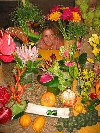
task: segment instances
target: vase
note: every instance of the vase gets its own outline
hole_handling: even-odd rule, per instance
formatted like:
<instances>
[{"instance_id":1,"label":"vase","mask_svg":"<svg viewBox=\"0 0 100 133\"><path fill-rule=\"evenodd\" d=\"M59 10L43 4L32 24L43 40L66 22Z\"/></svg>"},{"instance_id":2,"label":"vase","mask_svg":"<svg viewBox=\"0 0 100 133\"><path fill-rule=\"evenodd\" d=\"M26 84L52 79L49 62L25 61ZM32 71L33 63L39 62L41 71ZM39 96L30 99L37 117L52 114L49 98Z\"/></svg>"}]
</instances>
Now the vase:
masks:
<instances>
[{"instance_id":1,"label":"vase","mask_svg":"<svg viewBox=\"0 0 100 133\"><path fill-rule=\"evenodd\" d=\"M64 46L66 51L70 52L71 50L70 46L75 44L75 40L64 40Z\"/></svg>"}]
</instances>

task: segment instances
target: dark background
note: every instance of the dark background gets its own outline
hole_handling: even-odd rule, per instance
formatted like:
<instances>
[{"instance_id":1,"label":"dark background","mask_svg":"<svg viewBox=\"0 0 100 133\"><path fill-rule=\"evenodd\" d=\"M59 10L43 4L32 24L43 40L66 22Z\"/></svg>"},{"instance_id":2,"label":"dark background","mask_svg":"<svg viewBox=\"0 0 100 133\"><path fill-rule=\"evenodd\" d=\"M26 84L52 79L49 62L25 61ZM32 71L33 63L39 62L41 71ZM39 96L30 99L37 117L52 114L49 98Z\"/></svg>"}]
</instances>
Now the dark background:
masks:
<instances>
[{"instance_id":1,"label":"dark background","mask_svg":"<svg viewBox=\"0 0 100 133\"><path fill-rule=\"evenodd\" d=\"M5 29L9 27L9 26L13 26L13 24L9 18L9 14L17 7L19 2L20 2L20 0L16 1L17 0L11 1L2 1L4 0L0 1L0 28L4 28ZM29 1L36 5L41 9L44 14L47 14L49 12L50 8L51 8L55 5L71 6L73 6L75 5L75 0L31 0Z\"/></svg>"}]
</instances>

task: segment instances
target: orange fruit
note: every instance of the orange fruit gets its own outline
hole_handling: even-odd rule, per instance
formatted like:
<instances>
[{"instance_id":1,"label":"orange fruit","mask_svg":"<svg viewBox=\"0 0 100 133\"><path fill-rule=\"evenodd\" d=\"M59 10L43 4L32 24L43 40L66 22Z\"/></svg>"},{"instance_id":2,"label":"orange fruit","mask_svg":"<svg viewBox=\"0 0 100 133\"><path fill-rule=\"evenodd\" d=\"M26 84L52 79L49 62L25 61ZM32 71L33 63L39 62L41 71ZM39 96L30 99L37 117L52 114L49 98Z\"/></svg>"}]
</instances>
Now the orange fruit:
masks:
<instances>
[{"instance_id":1,"label":"orange fruit","mask_svg":"<svg viewBox=\"0 0 100 133\"><path fill-rule=\"evenodd\" d=\"M56 99L55 95L54 94L50 92L47 92L43 94L41 98L41 104L44 106L51 107L55 105Z\"/></svg>"},{"instance_id":2,"label":"orange fruit","mask_svg":"<svg viewBox=\"0 0 100 133\"><path fill-rule=\"evenodd\" d=\"M19 121L21 125L21 126L26 127L28 127L30 124L31 123L31 119L30 115L26 114L24 114L24 115L20 117Z\"/></svg>"},{"instance_id":3,"label":"orange fruit","mask_svg":"<svg viewBox=\"0 0 100 133\"><path fill-rule=\"evenodd\" d=\"M44 126L45 124L45 117L43 116L37 116L34 120L32 126L32 127L35 132L40 132Z\"/></svg>"}]
</instances>

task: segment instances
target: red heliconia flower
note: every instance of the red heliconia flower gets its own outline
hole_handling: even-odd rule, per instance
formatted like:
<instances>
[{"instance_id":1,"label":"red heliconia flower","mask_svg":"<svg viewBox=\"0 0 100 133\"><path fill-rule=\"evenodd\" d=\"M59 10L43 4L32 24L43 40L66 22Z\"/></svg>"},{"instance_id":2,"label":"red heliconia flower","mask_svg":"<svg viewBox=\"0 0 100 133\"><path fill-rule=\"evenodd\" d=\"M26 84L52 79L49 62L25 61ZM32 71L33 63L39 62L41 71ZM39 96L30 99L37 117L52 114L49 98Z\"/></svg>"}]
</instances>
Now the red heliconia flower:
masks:
<instances>
[{"instance_id":1,"label":"red heliconia flower","mask_svg":"<svg viewBox=\"0 0 100 133\"><path fill-rule=\"evenodd\" d=\"M4 107L0 108L0 124L4 124L10 120L11 120L12 116L12 112L10 108L3 106Z\"/></svg>"},{"instance_id":2,"label":"red heliconia flower","mask_svg":"<svg viewBox=\"0 0 100 133\"><path fill-rule=\"evenodd\" d=\"M73 20L73 15L71 10L70 9L66 9L64 10L63 11L63 12L61 16L63 20L67 20L68 21Z\"/></svg>"},{"instance_id":3,"label":"red heliconia flower","mask_svg":"<svg viewBox=\"0 0 100 133\"><path fill-rule=\"evenodd\" d=\"M56 6L54 6L50 11L50 13L55 12L60 10L60 6L58 5Z\"/></svg>"},{"instance_id":4,"label":"red heliconia flower","mask_svg":"<svg viewBox=\"0 0 100 133\"><path fill-rule=\"evenodd\" d=\"M7 89L7 88L0 86L0 103L3 104L7 104L9 101L10 97L10 93Z\"/></svg>"},{"instance_id":5,"label":"red heliconia flower","mask_svg":"<svg viewBox=\"0 0 100 133\"><path fill-rule=\"evenodd\" d=\"M53 76L48 73L43 74L40 78L40 82L45 83L50 82L53 78Z\"/></svg>"},{"instance_id":6,"label":"red heliconia flower","mask_svg":"<svg viewBox=\"0 0 100 133\"><path fill-rule=\"evenodd\" d=\"M0 58L3 62L12 62L14 59L13 53L12 55L2 55L1 53Z\"/></svg>"}]
</instances>

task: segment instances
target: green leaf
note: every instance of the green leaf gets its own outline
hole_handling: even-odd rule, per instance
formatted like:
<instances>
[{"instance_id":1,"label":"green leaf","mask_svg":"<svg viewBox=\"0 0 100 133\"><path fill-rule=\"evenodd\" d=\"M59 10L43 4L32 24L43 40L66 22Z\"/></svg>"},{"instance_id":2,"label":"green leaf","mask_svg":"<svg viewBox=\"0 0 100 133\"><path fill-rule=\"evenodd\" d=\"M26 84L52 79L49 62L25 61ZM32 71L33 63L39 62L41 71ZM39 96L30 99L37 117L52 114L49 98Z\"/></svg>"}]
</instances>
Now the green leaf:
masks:
<instances>
[{"instance_id":1,"label":"green leaf","mask_svg":"<svg viewBox=\"0 0 100 133\"><path fill-rule=\"evenodd\" d=\"M28 68L31 69L32 65L32 61L30 60L28 60L27 63L26 63Z\"/></svg>"},{"instance_id":2,"label":"green leaf","mask_svg":"<svg viewBox=\"0 0 100 133\"><path fill-rule=\"evenodd\" d=\"M12 119L13 120L17 119L23 115L24 115L25 112L23 111L19 113L18 114L13 116Z\"/></svg>"},{"instance_id":3,"label":"green leaf","mask_svg":"<svg viewBox=\"0 0 100 133\"><path fill-rule=\"evenodd\" d=\"M12 113L14 115L20 114L19 113L24 111L26 107L26 101L23 100L22 103L22 105L21 105L17 103L15 104L11 107Z\"/></svg>"},{"instance_id":4,"label":"green leaf","mask_svg":"<svg viewBox=\"0 0 100 133\"><path fill-rule=\"evenodd\" d=\"M21 59L19 58L17 57L19 56L14 56L15 60L18 65L23 67L23 63Z\"/></svg>"},{"instance_id":5,"label":"green leaf","mask_svg":"<svg viewBox=\"0 0 100 133\"><path fill-rule=\"evenodd\" d=\"M84 66L87 60L87 53L82 53L79 57L78 61L81 67L85 67Z\"/></svg>"},{"instance_id":6,"label":"green leaf","mask_svg":"<svg viewBox=\"0 0 100 133\"><path fill-rule=\"evenodd\" d=\"M69 72L71 76L75 79L77 78L78 74L78 69L76 65L72 67L69 67Z\"/></svg>"}]
</instances>

